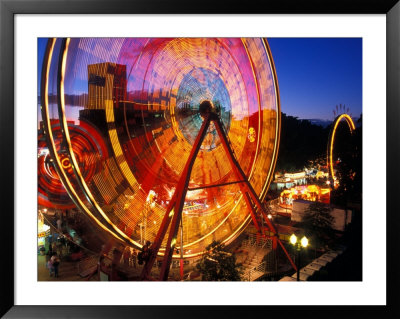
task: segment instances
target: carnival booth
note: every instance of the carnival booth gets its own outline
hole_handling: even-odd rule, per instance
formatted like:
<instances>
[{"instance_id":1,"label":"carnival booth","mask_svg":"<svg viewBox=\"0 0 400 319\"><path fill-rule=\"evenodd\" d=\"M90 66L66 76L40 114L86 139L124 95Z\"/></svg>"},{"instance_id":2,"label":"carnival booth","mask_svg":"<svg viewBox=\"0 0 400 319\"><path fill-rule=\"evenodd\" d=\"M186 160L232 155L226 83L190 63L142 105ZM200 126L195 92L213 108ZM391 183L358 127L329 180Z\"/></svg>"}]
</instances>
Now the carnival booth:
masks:
<instances>
[{"instance_id":1,"label":"carnival booth","mask_svg":"<svg viewBox=\"0 0 400 319\"><path fill-rule=\"evenodd\" d=\"M38 218L38 252L43 255L45 254L45 249L46 239L50 234L50 226L45 224L44 221L44 217L42 213L40 212L39 211Z\"/></svg>"},{"instance_id":2,"label":"carnival booth","mask_svg":"<svg viewBox=\"0 0 400 319\"><path fill-rule=\"evenodd\" d=\"M330 203L330 188L321 188L316 185L302 185L300 186L296 186L282 192L281 192L279 200L280 206L284 208L291 209L293 204L293 200L303 199L309 201L315 201L322 202L328 204Z\"/></svg>"}]
</instances>

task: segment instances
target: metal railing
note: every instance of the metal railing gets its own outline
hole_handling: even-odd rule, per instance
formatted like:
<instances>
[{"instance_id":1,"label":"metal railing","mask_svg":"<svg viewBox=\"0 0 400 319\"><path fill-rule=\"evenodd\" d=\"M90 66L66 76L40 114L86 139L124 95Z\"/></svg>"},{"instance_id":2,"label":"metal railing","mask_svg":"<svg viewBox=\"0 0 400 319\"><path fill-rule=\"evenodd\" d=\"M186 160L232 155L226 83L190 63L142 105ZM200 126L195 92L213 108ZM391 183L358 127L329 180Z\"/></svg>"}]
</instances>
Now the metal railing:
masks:
<instances>
[{"instance_id":1,"label":"metal railing","mask_svg":"<svg viewBox=\"0 0 400 319\"><path fill-rule=\"evenodd\" d=\"M266 272L267 263L264 259L264 256L267 251L265 248L267 242L262 243L257 246L252 246L253 243L251 241L248 243L248 247L253 249L248 255L244 261L243 261L242 265L245 269L241 279L252 281L256 277L262 276Z\"/></svg>"},{"instance_id":2,"label":"metal railing","mask_svg":"<svg viewBox=\"0 0 400 319\"><path fill-rule=\"evenodd\" d=\"M258 265L254 267L246 272L245 272L244 276L241 277L244 279L248 279L248 281L252 281L260 277L265 273L266 269L266 264L267 263L263 262Z\"/></svg>"},{"instance_id":3,"label":"metal railing","mask_svg":"<svg viewBox=\"0 0 400 319\"><path fill-rule=\"evenodd\" d=\"M272 240L269 238L261 238L263 237L256 238L258 237L254 234L248 234L249 236L249 238L242 241L242 245L243 247L256 248L268 249L272 249Z\"/></svg>"}]
</instances>

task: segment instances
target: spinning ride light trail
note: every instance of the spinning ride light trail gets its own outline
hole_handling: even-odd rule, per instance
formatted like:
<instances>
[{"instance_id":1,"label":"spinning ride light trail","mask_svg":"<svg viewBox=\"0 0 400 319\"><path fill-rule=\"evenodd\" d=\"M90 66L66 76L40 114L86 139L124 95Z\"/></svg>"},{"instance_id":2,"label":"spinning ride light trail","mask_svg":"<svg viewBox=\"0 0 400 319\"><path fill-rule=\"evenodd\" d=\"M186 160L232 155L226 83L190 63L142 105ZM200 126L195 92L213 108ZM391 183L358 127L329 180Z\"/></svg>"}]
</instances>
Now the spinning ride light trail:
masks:
<instances>
[{"instance_id":1,"label":"spinning ride light trail","mask_svg":"<svg viewBox=\"0 0 400 319\"><path fill-rule=\"evenodd\" d=\"M328 141L327 154L327 164L329 171L329 177L332 188L334 187L335 175L334 176L333 161L333 150L335 137L338 126L341 120L345 120L348 125L351 135L355 129L355 125L350 115L344 113L337 116L334 121L331 128Z\"/></svg>"},{"instance_id":2,"label":"spinning ride light trail","mask_svg":"<svg viewBox=\"0 0 400 319\"><path fill-rule=\"evenodd\" d=\"M216 130L218 134L231 166L239 183L241 191L245 198L252 218L255 225L258 230L264 232L264 229L260 229L256 214L258 213L263 221L267 223L269 229L274 233L273 242L274 249L276 249L277 242L279 243L294 268L296 267L281 241L279 239L275 228L270 221L264 208L251 185L247 180L246 176L235 158L218 114L212 110L211 102L206 100L200 104L199 112L203 118L203 123L197 136L192 149L188 160L183 171L174 194L169 205L152 248L156 253L160 248L161 244L166 234L168 227L170 227L165 253L160 273L159 280L168 280L168 276L173 252L175 248L178 229L182 216L183 205L185 198L193 165L211 122L214 122ZM156 257L154 252L143 269L142 274L142 279L148 278Z\"/></svg>"},{"instance_id":3,"label":"spinning ride light trail","mask_svg":"<svg viewBox=\"0 0 400 319\"><path fill-rule=\"evenodd\" d=\"M140 224L146 225L146 238L154 243L197 136L204 122L198 112L201 101L211 100L224 128L228 145L258 198L263 201L272 178L278 150L280 129L280 112L277 80L270 51L266 40L253 38L214 39L210 38L159 39L153 38L127 39L49 39L52 49L47 51L43 67L41 88L42 114L50 156L54 159L54 167L68 193L78 207L93 219L97 225L126 244L140 248ZM185 231L182 250L180 234L176 238L177 247L185 258L199 255L214 240L230 244L250 222L251 216L248 207L249 199L241 194L242 186L237 181L236 172L228 163L229 159L214 120L209 126L192 168L186 197L183 203L182 227ZM96 164L99 168L90 179L85 179L85 168L80 167L75 153L73 137L69 138L67 121L86 122L96 127L107 150L107 157L99 157ZM62 134L52 134L49 111L53 96L57 97L57 109ZM154 192L154 206L143 216L149 192ZM61 154L66 154L73 170L68 172L60 160ZM160 245L159 256L165 255L167 244L165 240ZM79 106L79 116L74 112ZM63 146L59 150L55 143ZM172 257L180 257L173 252Z\"/></svg>"},{"instance_id":4,"label":"spinning ride light trail","mask_svg":"<svg viewBox=\"0 0 400 319\"><path fill-rule=\"evenodd\" d=\"M52 159L49 152L44 134L40 133L38 137L38 204L48 208L65 209L70 209L75 207L62 184L54 168ZM102 141L100 134L93 126L88 123L81 121L79 126L72 123L68 123L68 127L71 137L74 152L78 159L78 162L82 169L85 181L89 181L100 169L98 157L105 159L109 157L106 145ZM53 121L51 124L53 133L56 137L56 149L61 150L60 140L62 135L59 121ZM65 152L60 152L60 160L62 168L72 174L72 168L70 160Z\"/></svg>"}]
</instances>

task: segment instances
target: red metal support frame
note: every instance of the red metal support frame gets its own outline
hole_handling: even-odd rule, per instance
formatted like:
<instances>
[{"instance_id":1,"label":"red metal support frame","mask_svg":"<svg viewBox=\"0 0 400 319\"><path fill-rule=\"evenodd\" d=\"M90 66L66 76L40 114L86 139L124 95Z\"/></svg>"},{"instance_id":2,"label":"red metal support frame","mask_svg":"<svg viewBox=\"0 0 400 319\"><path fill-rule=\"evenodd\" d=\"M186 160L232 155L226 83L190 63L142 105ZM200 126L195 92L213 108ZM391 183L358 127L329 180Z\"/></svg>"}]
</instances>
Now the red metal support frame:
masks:
<instances>
[{"instance_id":1,"label":"red metal support frame","mask_svg":"<svg viewBox=\"0 0 400 319\"><path fill-rule=\"evenodd\" d=\"M233 153L231 148L229 147L229 143L227 138L223 130L223 125L220 120L218 116L214 116L212 120L213 120L218 134L220 138L225 151L228 155L229 160L233 169L239 177L245 181L243 184L248 194L253 202L257 207L263 218L266 223L271 231L275 234L277 234L277 231L268 218L264 207L261 203L253 188L247 178L236 159ZM287 257L293 268L297 271L297 268L283 244L278 237L277 240L284 252ZM260 229L258 222L254 217L253 219L257 229ZM250 211L254 211L254 208L250 204ZM246 201L248 204L249 205L248 201Z\"/></svg>"},{"instance_id":2,"label":"red metal support frame","mask_svg":"<svg viewBox=\"0 0 400 319\"><path fill-rule=\"evenodd\" d=\"M194 163L208 129L210 122L210 114L205 114L203 123L197 136L187 162L184 169L175 191L177 193L175 205L169 234L163 261L160 273L160 280L167 280L173 252L175 247L180 220L182 217L182 212L187 191L191 173Z\"/></svg>"},{"instance_id":3,"label":"red metal support frame","mask_svg":"<svg viewBox=\"0 0 400 319\"><path fill-rule=\"evenodd\" d=\"M147 263L146 263L141 275L142 280L148 278L150 272L169 226L170 222L171 225L166 248L160 273L160 280L167 280L173 252L175 247L179 223L182 216L182 212L191 172L194 163L201 145L207 132L210 122L209 114L204 115L203 123L197 136L190 154L182 173L165 214L161 225L155 239L154 243L151 248L152 252L151 257Z\"/></svg>"},{"instance_id":4,"label":"red metal support frame","mask_svg":"<svg viewBox=\"0 0 400 319\"><path fill-rule=\"evenodd\" d=\"M257 230L264 234L264 230L260 228L257 218L257 209L270 230L276 235L277 231L268 218L265 210L249 181L236 159L230 146L222 124L217 114L211 112L204 115L203 123L197 136L190 154L179 180L177 186L169 204L154 242L151 247L152 253L150 259L146 262L141 275L141 280L151 279L149 275L169 226L171 224L163 259L159 280L168 280L168 276L173 253L176 244L178 228L182 217L182 212L190 178L192 168L211 121L213 121L221 142L237 180L245 201L250 211L251 216ZM274 235L274 247L276 247L278 242L282 248L293 267L297 272L297 268L284 246L278 237Z\"/></svg>"},{"instance_id":5,"label":"red metal support frame","mask_svg":"<svg viewBox=\"0 0 400 319\"><path fill-rule=\"evenodd\" d=\"M175 204L176 193L174 193L167 208L166 212L164 216L158 232L155 239L151 249L153 253L151 254L149 259L144 266L140 278L141 280L152 279L149 276L152 267L155 261L162 242L164 238L166 233L172 216L171 210L173 214L174 203Z\"/></svg>"}]
</instances>

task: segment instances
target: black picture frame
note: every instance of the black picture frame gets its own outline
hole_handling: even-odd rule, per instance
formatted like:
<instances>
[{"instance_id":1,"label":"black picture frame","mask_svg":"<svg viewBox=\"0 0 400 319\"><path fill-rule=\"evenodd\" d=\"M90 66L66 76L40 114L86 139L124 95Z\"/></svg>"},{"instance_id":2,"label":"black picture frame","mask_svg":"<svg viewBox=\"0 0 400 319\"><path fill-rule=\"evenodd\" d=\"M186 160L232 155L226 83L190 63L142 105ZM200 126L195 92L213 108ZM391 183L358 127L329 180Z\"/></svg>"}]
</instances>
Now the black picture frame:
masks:
<instances>
[{"instance_id":1,"label":"black picture frame","mask_svg":"<svg viewBox=\"0 0 400 319\"><path fill-rule=\"evenodd\" d=\"M398 265L399 239L396 233L399 222L395 200L398 191L396 187L399 176L399 164L400 160L398 136L400 136L400 74L400 19L400 3L396 0L320 0L278 0L258 2L250 0L240 3L209 1L195 2L176 0L169 1L157 0L107 0L97 1L87 0L79 1L58 0L48 1L0 0L0 136L0 150L9 150L0 156L0 178L2 185L2 201L1 218L3 227L0 232L2 247L0 270L0 314L6 318L159 318L171 317L178 318L185 316L192 318L229 317L237 318L260 315L277 316L281 318L307 318L314 316L349 318L364 316L376 318L400 318L399 296L400 274ZM14 106L14 19L16 14L40 14L46 14L130 14L229 14L233 13L248 14L311 14L385 14L387 26L386 41L387 73L386 156L386 178L387 256L387 273L385 278L387 285L387 306L196 306L181 306L177 305L165 306L31 306L15 305L14 270L14 254L13 239L15 235L14 211L15 159L13 150L14 146Z\"/></svg>"}]
</instances>

